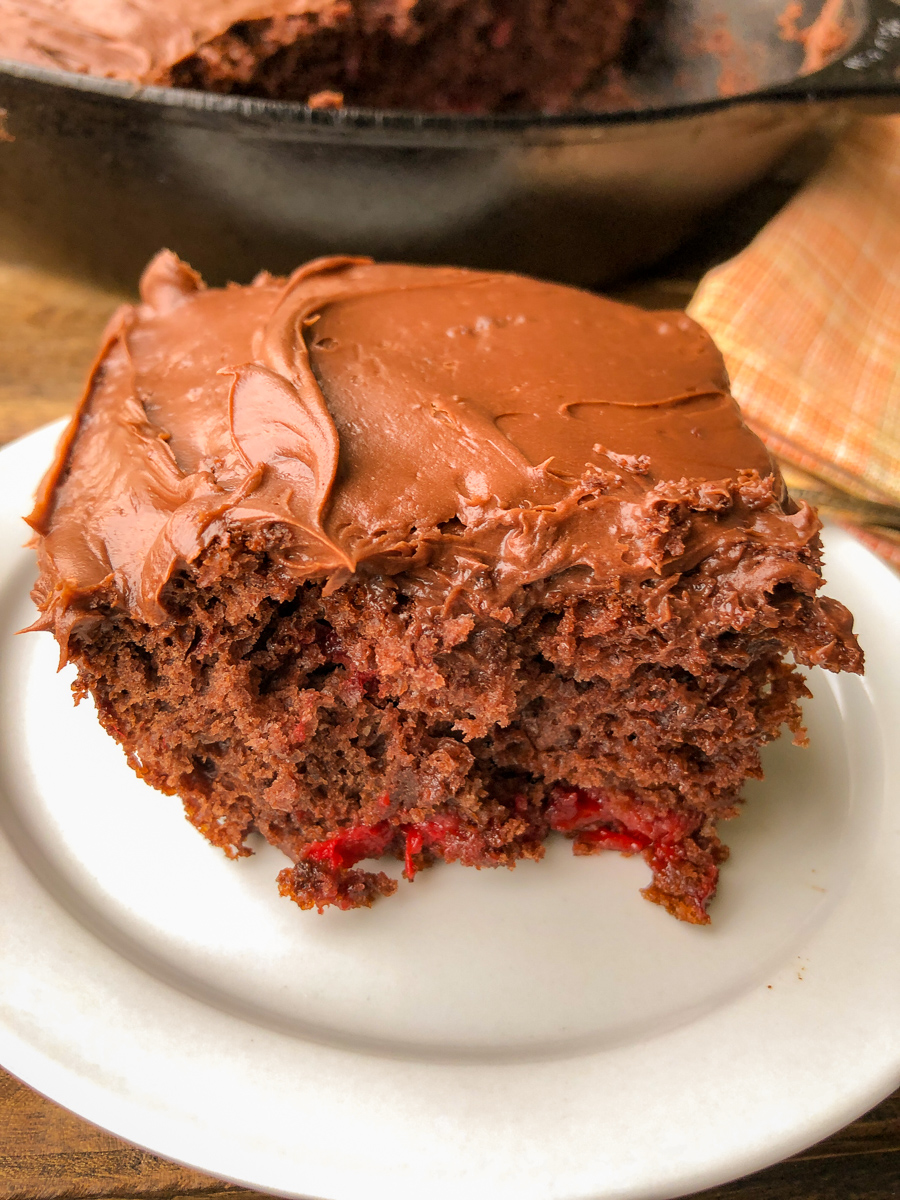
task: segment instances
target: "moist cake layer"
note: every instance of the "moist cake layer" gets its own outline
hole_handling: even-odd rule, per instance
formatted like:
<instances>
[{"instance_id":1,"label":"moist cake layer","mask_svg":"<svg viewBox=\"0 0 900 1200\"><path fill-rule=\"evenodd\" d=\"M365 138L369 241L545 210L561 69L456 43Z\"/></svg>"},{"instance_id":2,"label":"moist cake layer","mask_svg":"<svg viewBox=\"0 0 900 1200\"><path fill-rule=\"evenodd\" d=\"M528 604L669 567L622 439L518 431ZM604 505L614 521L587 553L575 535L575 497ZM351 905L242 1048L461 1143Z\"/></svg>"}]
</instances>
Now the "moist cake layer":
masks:
<instances>
[{"instance_id":1,"label":"moist cake layer","mask_svg":"<svg viewBox=\"0 0 900 1200\"><path fill-rule=\"evenodd\" d=\"M551 829L570 835L579 854L610 848L645 855L654 875L647 894L687 920L704 921L723 852L714 823L735 813L743 779L759 774L759 748L787 723L801 737L797 663L861 670L848 612L822 597L816 515L789 500L767 450L742 422L718 353L706 333L682 313L647 313L582 292L515 276L332 259L305 265L287 281L262 276L248 288L207 289L188 267L164 253L144 273L141 304L114 317L90 384L31 515L40 551L39 628L52 629L133 765L155 786L181 794L193 823L234 856L255 829L291 856L280 886L304 906L365 904L396 885L356 863L389 852L405 858L408 877L437 856L487 866L538 856Z\"/></svg>"},{"instance_id":2,"label":"moist cake layer","mask_svg":"<svg viewBox=\"0 0 900 1200\"><path fill-rule=\"evenodd\" d=\"M166 84L331 106L347 104L447 112L528 110L558 111L571 107L597 83L598 72L619 57L641 0L397 0L126 0L113 0L100 6L81 0L0 0L0 56L143 84Z\"/></svg>"}]
</instances>

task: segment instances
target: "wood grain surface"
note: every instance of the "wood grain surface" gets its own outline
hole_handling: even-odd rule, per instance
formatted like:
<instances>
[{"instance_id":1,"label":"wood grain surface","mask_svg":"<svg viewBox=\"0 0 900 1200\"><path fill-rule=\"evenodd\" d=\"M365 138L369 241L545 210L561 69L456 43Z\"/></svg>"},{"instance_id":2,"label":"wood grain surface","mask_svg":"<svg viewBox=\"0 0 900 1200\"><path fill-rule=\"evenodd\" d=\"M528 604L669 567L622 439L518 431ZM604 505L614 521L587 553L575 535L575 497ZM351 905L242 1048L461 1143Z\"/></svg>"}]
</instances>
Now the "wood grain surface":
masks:
<instances>
[{"instance_id":1,"label":"wood grain surface","mask_svg":"<svg viewBox=\"0 0 900 1200\"><path fill-rule=\"evenodd\" d=\"M41 1097L0 1069L0 1200L73 1200L77 1197L166 1200L204 1197L208 1200L246 1200L259 1194L231 1186L126 1144ZM69 412L77 399L106 321L123 298L85 282L62 278L26 265L0 263L0 444ZM705 1200L889 1200L900 1197L900 1090L867 1115L820 1144L783 1163L726 1186L702 1193ZM657 307L683 307L706 260L696 258L687 265L620 290L621 297Z\"/></svg>"}]
</instances>

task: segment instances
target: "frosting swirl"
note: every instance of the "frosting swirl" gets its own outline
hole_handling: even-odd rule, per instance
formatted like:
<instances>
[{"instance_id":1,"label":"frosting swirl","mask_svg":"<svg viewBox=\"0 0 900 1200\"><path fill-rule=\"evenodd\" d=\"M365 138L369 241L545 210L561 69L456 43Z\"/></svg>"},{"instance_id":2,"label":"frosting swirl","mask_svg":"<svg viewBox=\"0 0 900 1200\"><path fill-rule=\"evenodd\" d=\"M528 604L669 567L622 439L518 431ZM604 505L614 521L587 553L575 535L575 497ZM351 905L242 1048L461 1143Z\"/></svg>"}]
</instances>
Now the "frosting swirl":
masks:
<instances>
[{"instance_id":1,"label":"frosting swirl","mask_svg":"<svg viewBox=\"0 0 900 1200\"><path fill-rule=\"evenodd\" d=\"M407 575L411 587L435 605L461 604L499 615L518 588L572 572L601 584L669 578L699 567L708 576L734 571L742 547L780 547L795 554L770 557L752 587L763 592L792 577L814 592L818 574L795 558L820 527L809 507L790 503L769 453L740 417L721 357L706 332L681 312L648 313L585 292L513 275L334 258L308 263L286 280L260 275L251 286L210 289L170 252L163 252L148 266L141 283L142 304L123 308L112 320L85 394L39 494L30 522L39 536L41 627L54 628L63 643L71 626L105 605L155 624L166 618L162 590L179 567L196 560L210 543L277 527L281 567L299 580L321 581L332 591L354 575Z\"/></svg>"}]
</instances>

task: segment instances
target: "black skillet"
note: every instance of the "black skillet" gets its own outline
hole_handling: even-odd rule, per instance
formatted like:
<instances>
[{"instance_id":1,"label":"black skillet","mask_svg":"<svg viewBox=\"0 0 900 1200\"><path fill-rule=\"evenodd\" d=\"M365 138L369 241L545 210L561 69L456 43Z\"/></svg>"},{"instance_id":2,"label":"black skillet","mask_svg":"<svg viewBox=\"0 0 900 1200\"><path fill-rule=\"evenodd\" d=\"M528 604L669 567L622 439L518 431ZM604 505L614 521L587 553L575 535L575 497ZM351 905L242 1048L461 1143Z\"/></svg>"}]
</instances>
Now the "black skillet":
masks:
<instances>
[{"instance_id":1,"label":"black skillet","mask_svg":"<svg viewBox=\"0 0 900 1200\"><path fill-rule=\"evenodd\" d=\"M670 0L665 27L626 83L627 108L562 116L452 117L366 110L313 111L303 105L154 87L136 89L124 83L0 61L0 99L9 140L0 142L0 251L131 286L145 260L163 244L190 260L212 282L249 279L260 268L283 272L310 256L339 251L387 258L507 268L593 285L652 261L671 249L710 210L758 179L814 124L852 112L900 110L900 6L892 0L846 0L843 16L849 36L822 69L803 74L803 46L784 37L777 22L786 0ZM811 0L800 27L816 16L821 0Z\"/></svg>"}]
</instances>

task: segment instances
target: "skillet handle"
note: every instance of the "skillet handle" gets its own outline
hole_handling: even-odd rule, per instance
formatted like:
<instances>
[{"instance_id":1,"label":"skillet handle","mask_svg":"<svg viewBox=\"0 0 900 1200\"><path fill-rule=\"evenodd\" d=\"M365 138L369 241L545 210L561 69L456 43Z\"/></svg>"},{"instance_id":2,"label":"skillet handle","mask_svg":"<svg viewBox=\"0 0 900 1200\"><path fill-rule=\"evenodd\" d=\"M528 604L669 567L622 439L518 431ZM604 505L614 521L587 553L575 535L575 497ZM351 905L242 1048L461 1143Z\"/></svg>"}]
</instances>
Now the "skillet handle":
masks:
<instances>
[{"instance_id":1,"label":"skillet handle","mask_svg":"<svg viewBox=\"0 0 900 1200\"><path fill-rule=\"evenodd\" d=\"M829 100L854 100L860 103L852 105L868 111L900 112L900 2L896 0L869 0L869 13L864 31L845 55L821 69L766 90L765 95L773 99L818 101Z\"/></svg>"}]
</instances>

